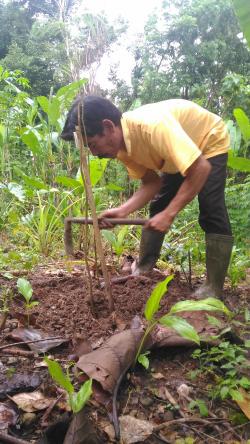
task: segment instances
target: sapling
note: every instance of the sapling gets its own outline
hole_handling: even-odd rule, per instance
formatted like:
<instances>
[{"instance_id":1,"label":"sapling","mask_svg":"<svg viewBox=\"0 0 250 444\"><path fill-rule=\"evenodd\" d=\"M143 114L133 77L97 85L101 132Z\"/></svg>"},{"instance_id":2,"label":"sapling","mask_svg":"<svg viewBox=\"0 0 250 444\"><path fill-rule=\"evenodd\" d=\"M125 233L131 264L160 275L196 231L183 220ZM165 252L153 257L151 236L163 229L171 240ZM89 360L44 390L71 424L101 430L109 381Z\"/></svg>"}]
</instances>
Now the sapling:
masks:
<instances>
[{"instance_id":1,"label":"sapling","mask_svg":"<svg viewBox=\"0 0 250 444\"><path fill-rule=\"evenodd\" d=\"M68 394L69 398L69 404L72 411L75 414L81 411L91 396L92 392L92 379L87 380L81 387L79 391L75 393L74 387L71 382L68 372L65 374L62 369L59 363L46 357L44 359L48 367L49 372L54 381L60 385L64 389L65 389Z\"/></svg>"},{"instance_id":2,"label":"sapling","mask_svg":"<svg viewBox=\"0 0 250 444\"><path fill-rule=\"evenodd\" d=\"M29 321L30 311L31 311L33 307L37 306L39 303L38 301L31 301L33 290L31 285L29 281L24 278L19 278L17 281L17 287L19 292L23 297L25 301L24 304L26 313L27 313L28 324L29 326Z\"/></svg>"},{"instance_id":3,"label":"sapling","mask_svg":"<svg viewBox=\"0 0 250 444\"><path fill-rule=\"evenodd\" d=\"M125 242L124 241L126 236L128 232L129 227L128 226L124 226L116 233L113 232L108 230L102 230L102 233L105 239L106 240L110 243L113 250L118 257L120 257L124 251L125 246Z\"/></svg>"},{"instance_id":4,"label":"sapling","mask_svg":"<svg viewBox=\"0 0 250 444\"><path fill-rule=\"evenodd\" d=\"M147 323L145 332L138 349L135 361L136 362L142 351L147 337L155 326L159 324L172 328L178 332L181 336L198 344L201 342L198 334L192 325L190 324L184 319L175 315L175 313L186 311L197 311L201 310L210 311L220 311L230 317L231 313L223 303L223 302L215 298L208 298L199 301L189 300L179 302L172 306L169 312L161 317L156 317L160 307L160 302L163 296L167 291L168 283L172 280L174 276L170 275L163 281L157 284L157 285L153 290L146 304L144 313ZM139 361L144 361L141 357Z\"/></svg>"}]
</instances>

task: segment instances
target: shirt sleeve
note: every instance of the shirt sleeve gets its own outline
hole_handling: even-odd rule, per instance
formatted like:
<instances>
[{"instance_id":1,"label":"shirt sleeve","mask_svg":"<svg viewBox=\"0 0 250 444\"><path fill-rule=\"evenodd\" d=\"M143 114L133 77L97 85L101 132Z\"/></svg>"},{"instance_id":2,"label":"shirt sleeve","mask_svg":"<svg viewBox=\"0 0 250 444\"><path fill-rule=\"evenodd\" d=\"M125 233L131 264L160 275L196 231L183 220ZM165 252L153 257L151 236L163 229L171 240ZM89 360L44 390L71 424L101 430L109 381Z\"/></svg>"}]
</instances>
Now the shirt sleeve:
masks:
<instances>
[{"instance_id":1,"label":"shirt sleeve","mask_svg":"<svg viewBox=\"0 0 250 444\"><path fill-rule=\"evenodd\" d=\"M187 170L197 158L201 155L201 151L188 135L182 128L178 121L170 114L167 114L161 121L156 123L151 131L151 143L154 149L161 158L163 159L164 163L161 169L164 172L164 168L169 162L175 165L177 170L185 177Z\"/></svg>"}]
</instances>

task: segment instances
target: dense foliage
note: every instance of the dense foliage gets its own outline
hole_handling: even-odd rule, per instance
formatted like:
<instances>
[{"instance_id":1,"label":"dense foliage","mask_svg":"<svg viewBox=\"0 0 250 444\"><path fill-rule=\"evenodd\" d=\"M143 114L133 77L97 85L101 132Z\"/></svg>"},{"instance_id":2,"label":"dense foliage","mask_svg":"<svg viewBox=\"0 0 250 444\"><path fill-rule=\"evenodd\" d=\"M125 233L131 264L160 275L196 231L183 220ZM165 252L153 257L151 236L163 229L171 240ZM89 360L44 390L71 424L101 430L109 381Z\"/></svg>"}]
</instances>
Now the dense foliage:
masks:
<instances>
[{"instance_id":1,"label":"dense foliage","mask_svg":"<svg viewBox=\"0 0 250 444\"><path fill-rule=\"evenodd\" d=\"M77 18L78 32L72 35L72 24L76 19L75 13L77 1L63 2L63 10L58 6L60 2L48 1L39 2L15 0L7 2L0 2L0 22L4 31L0 49L1 65L0 72L0 104L1 108L0 127L1 174L0 197L1 203L0 228L4 242L0 262L5 269L12 260L19 266L31 267L36 261L39 253L47 255L62 249L63 218L68 214L77 215L85 214L85 204L84 189L79 171L79 153L73 145L63 142L59 137L67 110L73 98L79 90L96 90L92 69L119 35L105 18L92 16L86 13ZM170 97L187 97L221 112L227 121L231 136L231 152L229 158L229 177L226 195L236 242L230 273L233 285L242 277L249 263L249 249L250 217L248 199L250 188L249 176L250 126L249 117L250 87L249 82L250 52L243 38L239 36L240 28L230 1L198 0L186 0L181 2L175 1L171 8L164 2L161 17L151 16L146 24L144 37L134 49L135 61L131 88L118 78L114 67L111 76L117 88L109 93L120 103L121 108L135 107L142 103ZM191 257L198 271L202 271L199 265L204 259L203 235L197 224L197 202L193 201L178 217L172 229L166 236L161 258L168 263L172 262L186 273ZM109 206L114 206L133 192L138 184L129 181L126 171L118 163L90 158L91 177L98 212ZM120 232L104 233L104 237L118 257L138 247L140 233L138 229L123 228ZM22 247L17 254L10 245L17 243ZM87 80L82 78L85 71ZM74 81L68 85L69 78Z\"/></svg>"}]
</instances>

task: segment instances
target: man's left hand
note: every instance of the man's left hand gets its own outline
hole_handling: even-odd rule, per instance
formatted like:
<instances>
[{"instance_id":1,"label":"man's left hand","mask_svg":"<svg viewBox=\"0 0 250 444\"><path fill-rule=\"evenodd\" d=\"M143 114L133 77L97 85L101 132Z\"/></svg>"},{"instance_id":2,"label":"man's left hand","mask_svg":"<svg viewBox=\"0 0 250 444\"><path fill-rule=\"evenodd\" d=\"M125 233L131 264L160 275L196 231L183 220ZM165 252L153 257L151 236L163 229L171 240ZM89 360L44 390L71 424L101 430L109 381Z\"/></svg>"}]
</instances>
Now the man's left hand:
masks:
<instances>
[{"instance_id":1,"label":"man's left hand","mask_svg":"<svg viewBox=\"0 0 250 444\"><path fill-rule=\"evenodd\" d=\"M163 211L150 218L146 225L145 226L145 228L156 230L161 231L159 232L164 232L166 233L169 229L173 221L164 211Z\"/></svg>"}]
</instances>

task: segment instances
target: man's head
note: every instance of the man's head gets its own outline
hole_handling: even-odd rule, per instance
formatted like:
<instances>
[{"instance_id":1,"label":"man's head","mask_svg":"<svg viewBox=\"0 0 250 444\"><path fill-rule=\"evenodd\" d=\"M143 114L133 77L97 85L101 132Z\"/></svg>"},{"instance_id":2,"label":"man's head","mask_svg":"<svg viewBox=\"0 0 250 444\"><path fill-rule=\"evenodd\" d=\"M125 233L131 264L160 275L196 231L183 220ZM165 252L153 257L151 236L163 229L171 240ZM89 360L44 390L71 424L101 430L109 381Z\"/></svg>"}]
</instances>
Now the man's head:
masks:
<instances>
[{"instance_id":1,"label":"man's head","mask_svg":"<svg viewBox=\"0 0 250 444\"><path fill-rule=\"evenodd\" d=\"M87 140L84 140L89 147L93 155L100 157L115 158L118 152L124 145L122 130L120 122L121 118L121 113L117 107L108 100L98 96L85 96L80 95L73 103L66 120L61 136L64 140L69 141L74 140L75 127L78 126L78 113L80 109L80 120L84 139L86 131ZM84 132L83 125L85 129Z\"/></svg>"}]
</instances>

